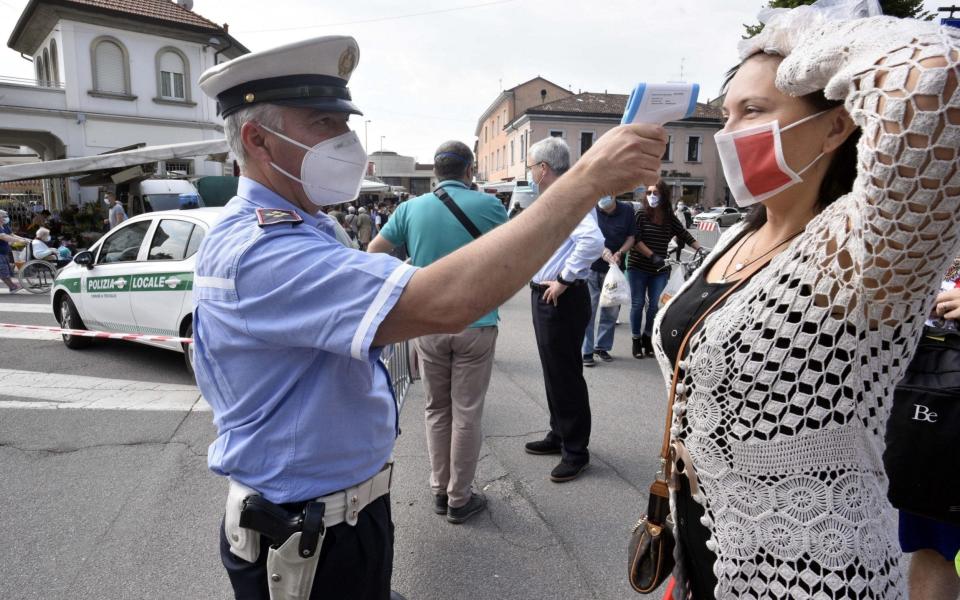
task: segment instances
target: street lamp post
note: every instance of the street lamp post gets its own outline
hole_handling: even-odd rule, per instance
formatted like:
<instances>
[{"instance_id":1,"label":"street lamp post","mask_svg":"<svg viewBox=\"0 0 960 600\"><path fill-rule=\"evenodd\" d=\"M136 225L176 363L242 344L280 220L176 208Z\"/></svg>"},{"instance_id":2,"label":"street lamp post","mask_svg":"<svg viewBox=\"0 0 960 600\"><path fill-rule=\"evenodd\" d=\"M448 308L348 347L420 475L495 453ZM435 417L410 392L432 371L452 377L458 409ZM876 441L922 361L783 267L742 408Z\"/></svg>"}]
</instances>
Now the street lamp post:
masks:
<instances>
[{"instance_id":1,"label":"street lamp post","mask_svg":"<svg viewBox=\"0 0 960 600\"><path fill-rule=\"evenodd\" d=\"M364 121L365 135L365 140L364 147L365 151L369 152L368 139L368 124L372 121L368 119Z\"/></svg>"},{"instance_id":2,"label":"street lamp post","mask_svg":"<svg viewBox=\"0 0 960 600\"><path fill-rule=\"evenodd\" d=\"M380 152L382 155L383 151L383 141L386 136L385 135L381 135L380 138Z\"/></svg>"}]
</instances>

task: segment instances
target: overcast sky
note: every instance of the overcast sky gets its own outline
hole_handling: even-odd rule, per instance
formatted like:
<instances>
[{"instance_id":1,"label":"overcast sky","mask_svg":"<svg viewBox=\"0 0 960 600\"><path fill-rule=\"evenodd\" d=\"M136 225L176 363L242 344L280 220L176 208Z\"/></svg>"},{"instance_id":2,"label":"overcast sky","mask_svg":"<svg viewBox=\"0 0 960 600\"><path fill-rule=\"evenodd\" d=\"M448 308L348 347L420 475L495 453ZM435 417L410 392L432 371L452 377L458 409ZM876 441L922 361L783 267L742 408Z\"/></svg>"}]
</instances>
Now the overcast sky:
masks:
<instances>
[{"instance_id":1,"label":"overcast sky","mask_svg":"<svg viewBox=\"0 0 960 600\"><path fill-rule=\"evenodd\" d=\"M701 83L701 102L716 96L722 74L736 62L736 44L743 32L742 23L752 23L764 0L409 0L405 2L383 0L195 0L194 11L217 23L229 23L232 35L254 51L296 40L331 34L354 35L360 46L360 63L349 84L354 98L366 115L350 119L362 139L367 118L370 152L382 148L417 157L420 162L431 162L434 149L446 139L460 139L472 147L477 119L500 92L538 75L574 91L626 93L639 81L658 82L681 79L681 62L685 81ZM28 0L0 0L3 48L0 52L0 76L33 77L32 65L4 45ZM924 0L927 10L936 10L937 0Z\"/></svg>"}]
</instances>

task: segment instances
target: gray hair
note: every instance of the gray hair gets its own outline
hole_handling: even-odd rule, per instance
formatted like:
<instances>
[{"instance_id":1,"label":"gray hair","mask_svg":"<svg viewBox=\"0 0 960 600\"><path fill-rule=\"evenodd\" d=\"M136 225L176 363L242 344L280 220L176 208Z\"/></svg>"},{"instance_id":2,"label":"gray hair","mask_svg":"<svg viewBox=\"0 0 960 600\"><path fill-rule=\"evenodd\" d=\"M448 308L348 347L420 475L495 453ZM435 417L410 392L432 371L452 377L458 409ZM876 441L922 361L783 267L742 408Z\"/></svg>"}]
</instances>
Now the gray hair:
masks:
<instances>
[{"instance_id":1,"label":"gray hair","mask_svg":"<svg viewBox=\"0 0 960 600\"><path fill-rule=\"evenodd\" d=\"M247 154L242 142L241 131L243 124L250 122L256 122L278 131L282 131L283 125L283 110L281 106L267 103L262 103L238 110L225 118L225 135L228 143L239 164L241 171L245 170L248 158Z\"/></svg>"},{"instance_id":2,"label":"gray hair","mask_svg":"<svg viewBox=\"0 0 960 600\"><path fill-rule=\"evenodd\" d=\"M50 235L50 230L44 227L37 228L35 235L36 239L42 239Z\"/></svg>"},{"instance_id":3,"label":"gray hair","mask_svg":"<svg viewBox=\"0 0 960 600\"><path fill-rule=\"evenodd\" d=\"M546 162L557 175L561 175L569 169L570 165L570 152L569 147L565 141L561 138L551 136L537 142L529 148L528 154L532 159L532 163Z\"/></svg>"},{"instance_id":4,"label":"gray hair","mask_svg":"<svg viewBox=\"0 0 960 600\"><path fill-rule=\"evenodd\" d=\"M469 167L473 166L475 156L467 145L460 141L452 140L443 143L437 148L434 158L434 172L440 180L462 179Z\"/></svg>"}]
</instances>

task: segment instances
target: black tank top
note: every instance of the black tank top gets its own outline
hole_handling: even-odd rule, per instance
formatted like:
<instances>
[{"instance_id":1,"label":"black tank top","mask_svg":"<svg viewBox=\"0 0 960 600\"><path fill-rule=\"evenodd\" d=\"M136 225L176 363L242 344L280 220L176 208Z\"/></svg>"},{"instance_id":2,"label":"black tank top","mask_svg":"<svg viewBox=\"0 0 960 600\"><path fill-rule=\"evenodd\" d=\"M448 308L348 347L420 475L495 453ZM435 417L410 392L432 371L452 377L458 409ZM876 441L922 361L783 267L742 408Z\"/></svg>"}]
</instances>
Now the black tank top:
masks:
<instances>
[{"instance_id":1,"label":"black tank top","mask_svg":"<svg viewBox=\"0 0 960 600\"><path fill-rule=\"evenodd\" d=\"M678 538L683 550L685 569L694 600L708 600L714 598L713 591L718 581L712 570L717 556L705 546L711 534L700 520L705 514L703 507L692 498L690 485L686 476L681 472L679 478L679 487L675 496L675 515ZM675 298L664 315L660 325L661 341L664 351L673 367L676 363L680 346L688 330L715 301L735 283L711 284L706 281L705 270L685 291Z\"/></svg>"}]
</instances>

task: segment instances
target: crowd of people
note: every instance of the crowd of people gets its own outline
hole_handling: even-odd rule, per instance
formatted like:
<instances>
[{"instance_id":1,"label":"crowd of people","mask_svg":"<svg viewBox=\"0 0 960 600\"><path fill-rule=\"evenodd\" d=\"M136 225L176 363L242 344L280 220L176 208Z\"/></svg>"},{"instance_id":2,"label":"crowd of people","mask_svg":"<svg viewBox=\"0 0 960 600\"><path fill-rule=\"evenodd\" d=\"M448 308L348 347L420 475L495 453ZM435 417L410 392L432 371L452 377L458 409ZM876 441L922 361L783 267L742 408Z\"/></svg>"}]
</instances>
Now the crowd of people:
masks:
<instances>
[{"instance_id":1,"label":"crowd of people","mask_svg":"<svg viewBox=\"0 0 960 600\"><path fill-rule=\"evenodd\" d=\"M386 224L398 205L396 202L385 200L362 205L358 207L356 202L338 205L326 210L326 214L336 220L340 226L349 236L352 244L356 249L367 250L369 244Z\"/></svg>"}]
</instances>

